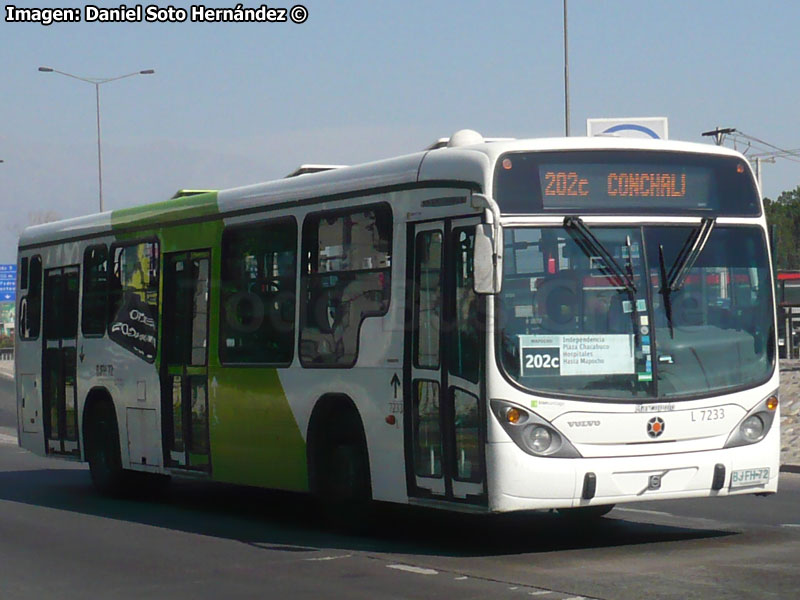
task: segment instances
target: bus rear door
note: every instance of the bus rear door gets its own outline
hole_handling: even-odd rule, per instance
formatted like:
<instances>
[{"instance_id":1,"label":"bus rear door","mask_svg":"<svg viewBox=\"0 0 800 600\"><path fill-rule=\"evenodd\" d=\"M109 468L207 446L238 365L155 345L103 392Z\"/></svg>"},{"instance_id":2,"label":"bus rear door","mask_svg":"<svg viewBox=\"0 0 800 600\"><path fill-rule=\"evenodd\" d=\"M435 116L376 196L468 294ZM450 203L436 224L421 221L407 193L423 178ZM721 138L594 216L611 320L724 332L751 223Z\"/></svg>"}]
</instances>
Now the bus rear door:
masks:
<instances>
[{"instance_id":1,"label":"bus rear door","mask_svg":"<svg viewBox=\"0 0 800 600\"><path fill-rule=\"evenodd\" d=\"M77 412L76 370L79 283L79 266L45 270L44 285L44 326L42 368L43 392L43 410L46 450L48 454L79 455Z\"/></svg>"}]
</instances>

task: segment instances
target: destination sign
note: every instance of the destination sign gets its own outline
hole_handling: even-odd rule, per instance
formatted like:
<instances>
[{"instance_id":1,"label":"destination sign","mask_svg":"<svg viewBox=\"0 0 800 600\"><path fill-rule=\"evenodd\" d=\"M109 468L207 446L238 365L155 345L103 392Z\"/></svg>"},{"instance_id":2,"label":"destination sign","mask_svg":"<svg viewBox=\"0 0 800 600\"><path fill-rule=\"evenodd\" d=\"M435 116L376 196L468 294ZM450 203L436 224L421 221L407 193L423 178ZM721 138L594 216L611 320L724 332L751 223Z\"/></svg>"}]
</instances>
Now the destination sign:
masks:
<instances>
[{"instance_id":1,"label":"destination sign","mask_svg":"<svg viewBox=\"0 0 800 600\"><path fill-rule=\"evenodd\" d=\"M629 172L612 172L607 175L607 195L612 196L666 197L684 197L686 193L686 174L665 173L651 172L647 173ZM544 196L590 196L589 179L581 176L577 171L544 171Z\"/></svg>"},{"instance_id":2,"label":"destination sign","mask_svg":"<svg viewBox=\"0 0 800 600\"><path fill-rule=\"evenodd\" d=\"M606 150L566 150L543 152L509 152L498 159L493 196L504 214L530 214L539 211L585 214L599 213L626 214L630 211L653 214L709 214L736 216L753 216L762 213L751 168L740 157L706 155L698 153L659 151Z\"/></svg>"},{"instance_id":3,"label":"destination sign","mask_svg":"<svg viewBox=\"0 0 800 600\"><path fill-rule=\"evenodd\" d=\"M582 199L587 202L610 201L616 204L625 199L633 201L651 198L675 199L678 203L688 195L696 200L692 203L702 207L710 196L711 188L711 175L708 169L689 167L674 169L663 168L656 170L646 165L602 165L598 164L572 165L547 164L539 166L539 178L544 207L565 205L574 205Z\"/></svg>"}]
</instances>

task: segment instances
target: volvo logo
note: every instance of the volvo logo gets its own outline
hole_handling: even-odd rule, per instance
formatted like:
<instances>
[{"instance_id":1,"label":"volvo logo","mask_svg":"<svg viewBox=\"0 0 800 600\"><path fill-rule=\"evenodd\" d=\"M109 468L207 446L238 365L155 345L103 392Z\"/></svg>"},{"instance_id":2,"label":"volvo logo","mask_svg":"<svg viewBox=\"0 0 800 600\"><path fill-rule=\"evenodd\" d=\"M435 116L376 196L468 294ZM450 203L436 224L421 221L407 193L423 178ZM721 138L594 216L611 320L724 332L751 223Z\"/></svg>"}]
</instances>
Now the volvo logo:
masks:
<instances>
[{"instance_id":1,"label":"volvo logo","mask_svg":"<svg viewBox=\"0 0 800 600\"><path fill-rule=\"evenodd\" d=\"M652 438L656 438L662 435L665 428L665 424L664 420L660 417L653 417L648 421L647 426L647 431L648 435Z\"/></svg>"},{"instance_id":2,"label":"volvo logo","mask_svg":"<svg viewBox=\"0 0 800 600\"><path fill-rule=\"evenodd\" d=\"M595 427L601 425L601 421L597 420L588 420L584 421L568 421L568 425L571 427Z\"/></svg>"}]
</instances>

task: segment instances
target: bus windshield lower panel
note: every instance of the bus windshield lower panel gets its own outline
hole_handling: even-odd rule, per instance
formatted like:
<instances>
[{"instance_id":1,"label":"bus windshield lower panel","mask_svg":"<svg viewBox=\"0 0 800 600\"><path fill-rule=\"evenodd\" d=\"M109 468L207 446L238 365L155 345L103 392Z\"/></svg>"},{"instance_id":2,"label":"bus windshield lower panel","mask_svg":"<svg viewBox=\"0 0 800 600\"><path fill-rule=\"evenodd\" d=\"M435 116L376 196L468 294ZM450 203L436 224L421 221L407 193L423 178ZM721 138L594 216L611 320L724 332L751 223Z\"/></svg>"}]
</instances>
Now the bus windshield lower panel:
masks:
<instances>
[{"instance_id":1,"label":"bus windshield lower panel","mask_svg":"<svg viewBox=\"0 0 800 600\"><path fill-rule=\"evenodd\" d=\"M691 226L591 227L591 232L605 253L573 231L560 227L522 227L505 229L504 282L497 306L500 366L515 383L536 392L590 398L639 401L651 398L692 398L762 384L772 373L775 357L772 300L765 236L760 226L716 226L678 283L670 287L669 272L680 265L682 252L697 230Z\"/></svg>"}]
</instances>

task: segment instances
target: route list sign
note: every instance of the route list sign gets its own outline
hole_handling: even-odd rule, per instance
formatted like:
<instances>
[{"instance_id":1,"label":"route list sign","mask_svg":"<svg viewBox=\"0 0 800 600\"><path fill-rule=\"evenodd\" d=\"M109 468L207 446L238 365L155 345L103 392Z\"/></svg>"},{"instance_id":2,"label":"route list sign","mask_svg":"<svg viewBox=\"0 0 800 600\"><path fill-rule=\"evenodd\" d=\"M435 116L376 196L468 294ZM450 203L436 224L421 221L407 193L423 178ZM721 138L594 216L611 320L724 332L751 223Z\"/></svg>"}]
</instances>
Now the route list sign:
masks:
<instances>
[{"instance_id":1,"label":"route list sign","mask_svg":"<svg viewBox=\"0 0 800 600\"><path fill-rule=\"evenodd\" d=\"M16 283L17 269L16 264L0 264L0 303L5 302L14 302L16 298Z\"/></svg>"},{"instance_id":2,"label":"route list sign","mask_svg":"<svg viewBox=\"0 0 800 600\"><path fill-rule=\"evenodd\" d=\"M631 374L635 373L634 348L634 339L632 335L624 334L612 334L608 335L519 335L521 376L528 377L561 375L562 376Z\"/></svg>"}]
</instances>

